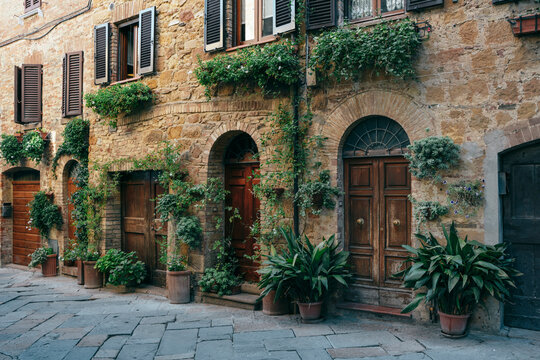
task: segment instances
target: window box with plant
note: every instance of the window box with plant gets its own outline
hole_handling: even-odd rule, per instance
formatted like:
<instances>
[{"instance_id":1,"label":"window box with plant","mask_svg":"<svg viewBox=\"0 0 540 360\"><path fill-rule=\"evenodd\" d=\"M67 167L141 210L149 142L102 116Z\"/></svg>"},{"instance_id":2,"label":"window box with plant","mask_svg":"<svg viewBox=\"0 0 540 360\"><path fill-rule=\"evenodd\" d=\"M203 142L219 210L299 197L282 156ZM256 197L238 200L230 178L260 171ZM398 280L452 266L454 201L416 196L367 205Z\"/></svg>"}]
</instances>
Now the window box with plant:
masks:
<instances>
[{"instance_id":1,"label":"window box with plant","mask_svg":"<svg viewBox=\"0 0 540 360\"><path fill-rule=\"evenodd\" d=\"M18 132L15 136L3 134L0 141L0 152L3 159L9 164L13 166L17 165L22 161L27 158L31 159L37 163L41 162L47 145L47 138L48 134L43 132L39 129L24 134Z\"/></svg>"},{"instance_id":2,"label":"window box with plant","mask_svg":"<svg viewBox=\"0 0 540 360\"><path fill-rule=\"evenodd\" d=\"M30 254L31 260L28 266L31 268L37 267L39 265L41 265L42 274L45 277L57 276L57 259L53 249L48 247L40 247Z\"/></svg>"},{"instance_id":3,"label":"window box with plant","mask_svg":"<svg viewBox=\"0 0 540 360\"><path fill-rule=\"evenodd\" d=\"M510 24L514 35L518 36L539 33L540 31L540 12L537 8L537 10L531 10L531 12L514 18L508 19L508 21Z\"/></svg>"},{"instance_id":4,"label":"window box with plant","mask_svg":"<svg viewBox=\"0 0 540 360\"><path fill-rule=\"evenodd\" d=\"M448 230L443 227L446 244L442 244L431 234L427 236L417 234L420 244L419 248L403 246L410 254L406 262L407 268L393 276L398 277L403 277L403 286L418 291L414 299L402 312L407 313L411 312L423 301L434 304L438 309L443 334L451 336L463 336L466 332L468 320L477 305L490 296L501 302L510 301L510 288L515 288L513 277L518 276L519 272L513 268L514 260L509 258L506 252L506 244L499 244L491 246L459 237L454 222Z\"/></svg>"},{"instance_id":5,"label":"window box with plant","mask_svg":"<svg viewBox=\"0 0 540 360\"><path fill-rule=\"evenodd\" d=\"M147 273L145 265L143 262L137 260L135 252L127 253L117 249L109 249L107 253L96 261L95 268L99 271L104 274L105 282L114 286L120 287L120 292L126 292L133 291L133 288L141 284L146 277Z\"/></svg>"}]
</instances>

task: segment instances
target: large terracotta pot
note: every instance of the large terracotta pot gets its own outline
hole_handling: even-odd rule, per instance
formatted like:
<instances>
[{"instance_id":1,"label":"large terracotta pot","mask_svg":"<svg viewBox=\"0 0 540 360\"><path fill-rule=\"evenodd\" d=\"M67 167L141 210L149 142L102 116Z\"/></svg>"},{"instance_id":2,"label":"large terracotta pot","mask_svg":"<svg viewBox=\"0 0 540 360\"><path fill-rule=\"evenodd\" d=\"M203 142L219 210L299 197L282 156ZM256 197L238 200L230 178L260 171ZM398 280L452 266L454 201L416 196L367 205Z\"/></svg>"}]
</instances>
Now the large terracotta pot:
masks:
<instances>
[{"instance_id":1,"label":"large terracotta pot","mask_svg":"<svg viewBox=\"0 0 540 360\"><path fill-rule=\"evenodd\" d=\"M77 269L77 284L82 285L84 285L84 265L82 260L81 259L77 259L76 261Z\"/></svg>"},{"instance_id":2,"label":"large terracotta pot","mask_svg":"<svg viewBox=\"0 0 540 360\"><path fill-rule=\"evenodd\" d=\"M461 315L450 315L439 311L440 323L442 332L447 335L456 336L461 336L465 334L467 328L468 320L471 314Z\"/></svg>"},{"instance_id":3,"label":"large terracotta pot","mask_svg":"<svg viewBox=\"0 0 540 360\"><path fill-rule=\"evenodd\" d=\"M299 301L298 305L300 314L302 319L305 320L315 320L320 318L321 317L321 313L322 307L323 302L305 303L300 303Z\"/></svg>"},{"instance_id":4,"label":"large terracotta pot","mask_svg":"<svg viewBox=\"0 0 540 360\"><path fill-rule=\"evenodd\" d=\"M84 288L90 289L101 288L103 285L103 274L94 268L96 261L84 261Z\"/></svg>"},{"instance_id":5,"label":"large terracotta pot","mask_svg":"<svg viewBox=\"0 0 540 360\"><path fill-rule=\"evenodd\" d=\"M58 275L57 274L57 261L56 254L50 254L52 255L47 255L47 259L41 266L42 273L44 277L49 277Z\"/></svg>"},{"instance_id":6,"label":"large terracotta pot","mask_svg":"<svg viewBox=\"0 0 540 360\"><path fill-rule=\"evenodd\" d=\"M175 304L189 303L191 294L190 289L190 283L191 271L167 271L167 283L168 295L170 303Z\"/></svg>"},{"instance_id":7,"label":"large terracotta pot","mask_svg":"<svg viewBox=\"0 0 540 360\"><path fill-rule=\"evenodd\" d=\"M275 301L275 290L271 290L262 300L262 310L264 314L272 316L288 314L289 312L289 303L287 299L282 296Z\"/></svg>"}]
</instances>

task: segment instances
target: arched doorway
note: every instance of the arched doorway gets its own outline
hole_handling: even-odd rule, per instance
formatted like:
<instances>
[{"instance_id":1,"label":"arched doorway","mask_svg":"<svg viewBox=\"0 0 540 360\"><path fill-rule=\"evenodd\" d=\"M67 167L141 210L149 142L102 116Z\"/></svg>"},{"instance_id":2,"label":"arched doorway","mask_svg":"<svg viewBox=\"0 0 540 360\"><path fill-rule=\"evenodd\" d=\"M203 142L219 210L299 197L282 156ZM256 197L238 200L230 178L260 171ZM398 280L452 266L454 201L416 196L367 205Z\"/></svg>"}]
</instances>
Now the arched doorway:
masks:
<instances>
[{"instance_id":1,"label":"arched doorway","mask_svg":"<svg viewBox=\"0 0 540 360\"><path fill-rule=\"evenodd\" d=\"M30 218L28 204L32 200L35 193L40 191L40 175L39 171L31 169L24 169L12 173L13 225L13 263L21 265L27 265L30 261L28 255L34 252L37 248L41 246L41 238L38 230L29 226L29 222Z\"/></svg>"},{"instance_id":2,"label":"arched doorway","mask_svg":"<svg viewBox=\"0 0 540 360\"><path fill-rule=\"evenodd\" d=\"M260 201L253 195L253 186L257 180L252 176L259 172L259 162L256 155L258 151L257 147L253 139L247 133L243 133L233 138L225 153L225 188L229 193L227 200L227 206L238 209L241 219L236 219L232 222L226 220L226 236L230 236L232 241L231 244L238 260L238 265L237 274L243 277L244 281L258 281L258 275L256 271L258 267L257 263L245 257L253 255L254 238L250 235L252 225L256 220L260 205ZM228 218L233 214L227 213L226 216Z\"/></svg>"},{"instance_id":3,"label":"arched doorway","mask_svg":"<svg viewBox=\"0 0 540 360\"><path fill-rule=\"evenodd\" d=\"M505 304L504 311L504 325L535 330L540 330L540 238L537 233L540 228L540 142L538 141L511 150L501 155L501 171L500 178L507 186L500 186L502 207L503 241L509 245L509 253L516 259L515 266L523 275L516 278L517 288L513 295L512 303Z\"/></svg>"},{"instance_id":4,"label":"arched doorway","mask_svg":"<svg viewBox=\"0 0 540 360\"><path fill-rule=\"evenodd\" d=\"M411 238L411 207L408 197L411 191L411 177L408 171L408 161L402 156L410 142L403 128L395 121L383 116L371 116L363 119L354 125L347 135L342 147L345 199L345 247L350 253L354 274L354 282L345 296L345 300L367 305L386 307L402 307L410 301L410 291L400 288L400 281L392 278L392 274L398 271L407 255L401 245L410 244Z\"/></svg>"}]
</instances>

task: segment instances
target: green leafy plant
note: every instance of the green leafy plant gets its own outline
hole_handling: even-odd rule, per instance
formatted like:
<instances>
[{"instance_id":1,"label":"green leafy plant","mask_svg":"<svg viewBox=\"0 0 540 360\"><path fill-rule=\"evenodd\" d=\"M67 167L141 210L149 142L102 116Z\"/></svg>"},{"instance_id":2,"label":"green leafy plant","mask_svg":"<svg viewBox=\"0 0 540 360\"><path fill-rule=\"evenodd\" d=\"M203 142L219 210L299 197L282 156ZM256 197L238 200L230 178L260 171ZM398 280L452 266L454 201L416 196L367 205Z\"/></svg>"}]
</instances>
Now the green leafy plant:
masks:
<instances>
[{"instance_id":1,"label":"green leafy plant","mask_svg":"<svg viewBox=\"0 0 540 360\"><path fill-rule=\"evenodd\" d=\"M58 206L51 201L44 191L39 191L34 196L33 200L28 205L30 209L30 226L39 230L41 235L45 237L49 235L50 230L54 227L61 229L63 222L62 215Z\"/></svg>"},{"instance_id":2,"label":"green leafy plant","mask_svg":"<svg viewBox=\"0 0 540 360\"><path fill-rule=\"evenodd\" d=\"M200 247L202 239L202 228L198 217L194 216L184 216L179 218L176 222L176 235L178 239L182 242L186 244L191 248L196 248Z\"/></svg>"},{"instance_id":3,"label":"green leafy plant","mask_svg":"<svg viewBox=\"0 0 540 360\"><path fill-rule=\"evenodd\" d=\"M46 143L39 132L35 131L32 131L25 134L23 138L22 144L23 150L24 155L38 164L41 160L45 151Z\"/></svg>"},{"instance_id":4,"label":"green leafy plant","mask_svg":"<svg viewBox=\"0 0 540 360\"><path fill-rule=\"evenodd\" d=\"M477 208L483 204L484 194L484 180L481 181L477 180L473 181L461 180L449 185L447 191L449 206L453 209L453 213L457 215L458 214L465 215L467 218L476 214Z\"/></svg>"},{"instance_id":5,"label":"green leafy plant","mask_svg":"<svg viewBox=\"0 0 540 360\"><path fill-rule=\"evenodd\" d=\"M96 114L110 119L110 125L116 127L117 118L121 114L129 115L138 112L153 103L154 97L150 88L141 82L136 82L128 85L121 85L119 84L100 89L95 93L89 93L85 94L86 105L92 109Z\"/></svg>"},{"instance_id":6,"label":"green leafy plant","mask_svg":"<svg viewBox=\"0 0 540 360\"><path fill-rule=\"evenodd\" d=\"M76 261L79 257L80 259L80 251L81 249L79 245L75 239L69 239L64 249L63 254L60 258L61 261L67 262L71 262Z\"/></svg>"},{"instance_id":7,"label":"green leafy plant","mask_svg":"<svg viewBox=\"0 0 540 360\"><path fill-rule=\"evenodd\" d=\"M198 283L202 291L207 292L215 292L220 296L232 294L232 288L239 285L241 282L239 277L234 274L235 270L233 265L229 264L224 264L211 268L207 268Z\"/></svg>"},{"instance_id":8,"label":"green leafy plant","mask_svg":"<svg viewBox=\"0 0 540 360\"><path fill-rule=\"evenodd\" d=\"M81 259L81 260L86 261L96 261L100 259L100 252L93 246L92 245L94 244L89 244L87 250L83 255Z\"/></svg>"},{"instance_id":9,"label":"green leafy plant","mask_svg":"<svg viewBox=\"0 0 540 360\"><path fill-rule=\"evenodd\" d=\"M409 167L410 173L419 179L426 178L441 182L442 180L438 172L449 169L458 165L460 156L460 148L449 137L431 136L413 142L408 148L411 152L404 155L410 162Z\"/></svg>"},{"instance_id":10,"label":"green leafy plant","mask_svg":"<svg viewBox=\"0 0 540 360\"><path fill-rule=\"evenodd\" d=\"M393 22L384 21L370 28L359 27L359 28L340 27L335 30L323 32L315 38L315 45L312 51L310 62L310 67L317 72L317 75L324 79L330 74L337 80L346 79L358 79L366 69L374 69L399 78L409 78L415 76L415 70L414 66L417 54L421 41L412 21L406 19L401 21Z\"/></svg>"},{"instance_id":11,"label":"green leafy plant","mask_svg":"<svg viewBox=\"0 0 540 360\"><path fill-rule=\"evenodd\" d=\"M184 271L186 268L187 259L180 254L180 246L173 246L169 254L167 250L168 246L168 242L166 237L157 240L159 247L159 255L160 253L159 262L166 266L168 271Z\"/></svg>"},{"instance_id":12,"label":"green leafy plant","mask_svg":"<svg viewBox=\"0 0 540 360\"><path fill-rule=\"evenodd\" d=\"M117 249L109 249L105 255L97 260L95 267L96 269L105 274L108 283L115 285L119 285L132 286L140 284L146 277L146 268L143 262L137 260L135 252L127 253Z\"/></svg>"},{"instance_id":13,"label":"green leafy plant","mask_svg":"<svg viewBox=\"0 0 540 360\"><path fill-rule=\"evenodd\" d=\"M295 197L295 201L304 215L308 209L314 214L317 215L321 213L323 209L333 209L336 203L335 201L336 197L342 194L341 190L339 188L331 186L330 181L330 173L327 169L319 173L319 179L301 184Z\"/></svg>"},{"instance_id":14,"label":"green leafy plant","mask_svg":"<svg viewBox=\"0 0 540 360\"><path fill-rule=\"evenodd\" d=\"M443 226L446 245L441 244L431 233L427 236L416 234L422 246L417 249L406 245L402 246L411 254L404 264L409 264L406 269L394 275L403 278L403 287L419 290L411 303L402 310L403 313L412 312L422 301L429 302L436 302L440 310L444 313L452 315L462 315L471 313L478 304L490 295L500 302L507 302L510 298L509 288L515 288L515 284L512 278L521 274L512 267L514 260L509 258L506 252L506 244L499 244L491 246L459 237L453 222L448 232Z\"/></svg>"},{"instance_id":15,"label":"green leafy plant","mask_svg":"<svg viewBox=\"0 0 540 360\"><path fill-rule=\"evenodd\" d=\"M52 161L52 169L55 173L60 157L66 155L72 156L76 159L81 162L83 166L88 162L89 143L89 136L90 124L88 120L84 120L80 118L76 118L69 121L64 130L62 135L64 140L58 149Z\"/></svg>"},{"instance_id":16,"label":"green leafy plant","mask_svg":"<svg viewBox=\"0 0 540 360\"><path fill-rule=\"evenodd\" d=\"M29 268L33 268L46 262L48 257L48 255L50 255L54 254L54 252L52 248L46 247L41 247L37 249L33 252L34 253L27 255L32 258L28 266Z\"/></svg>"},{"instance_id":17,"label":"green leafy plant","mask_svg":"<svg viewBox=\"0 0 540 360\"><path fill-rule=\"evenodd\" d=\"M449 208L446 206L441 204L437 201L418 201L409 195L409 199L413 205L413 215L417 225L417 230L418 232L422 224L428 221L432 221L436 220L445 215L449 213Z\"/></svg>"},{"instance_id":18,"label":"green leafy plant","mask_svg":"<svg viewBox=\"0 0 540 360\"><path fill-rule=\"evenodd\" d=\"M1 136L0 149L1 155L4 160L10 165L14 166L20 163L20 161L24 159L24 153L22 145L19 141L16 136L3 134Z\"/></svg>"},{"instance_id":19,"label":"green leafy plant","mask_svg":"<svg viewBox=\"0 0 540 360\"><path fill-rule=\"evenodd\" d=\"M203 62L199 59L199 67L195 70L195 74L200 84L204 86L206 96L210 98L212 90L224 86L236 86L249 87L258 86L265 94L276 93L288 88L297 81L300 75L300 63L293 45L289 40L264 46L255 46L239 50L233 55L217 55L213 59Z\"/></svg>"},{"instance_id":20,"label":"green leafy plant","mask_svg":"<svg viewBox=\"0 0 540 360\"><path fill-rule=\"evenodd\" d=\"M275 290L277 299L284 295L288 295L300 302L306 303L322 301L326 296L335 290L337 284L348 286L347 282L350 277L349 268L347 262L349 253L341 250L333 235L327 239L323 238L319 245L315 245L306 237L296 237L291 229L279 228L288 246L279 253L272 247L269 255L267 255L262 267L258 272L262 275L258 285L262 289L261 298L267 295L270 291Z\"/></svg>"}]
</instances>

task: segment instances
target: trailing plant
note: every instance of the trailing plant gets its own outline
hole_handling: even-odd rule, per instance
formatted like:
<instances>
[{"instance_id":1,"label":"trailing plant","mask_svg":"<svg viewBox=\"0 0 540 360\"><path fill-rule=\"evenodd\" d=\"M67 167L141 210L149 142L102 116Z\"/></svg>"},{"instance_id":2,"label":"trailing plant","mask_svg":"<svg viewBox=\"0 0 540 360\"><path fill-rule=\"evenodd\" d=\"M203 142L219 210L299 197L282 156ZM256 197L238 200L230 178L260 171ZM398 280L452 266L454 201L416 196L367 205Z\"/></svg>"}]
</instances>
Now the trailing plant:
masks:
<instances>
[{"instance_id":1,"label":"trailing plant","mask_svg":"<svg viewBox=\"0 0 540 360\"><path fill-rule=\"evenodd\" d=\"M75 261L79 258L81 257L81 248L79 244L76 239L69 239L67 243L64 248L63 254L60 258L61 261L70 262Z\"/></svg>"},{"instance_id":2,"label":"trailing plant","mask_svg":"<svg viewBox=\"0 0 540 360\"><path fill-rule=\"evenodd\" d=\"M447 191L449 206L453 209L453 213L456 214L465 215L467 218L476 214L477 208L483 204L484 194L484 180L481 181L477 180L473 181L461 180L456 183L448 185Z\"/></svg>"},{"instance_id":3,"label":"trailing plant","mask_svg":"<svg viewBox=\"0 0 540 360\"><path fill-rule=\"evenodd\" d=\"M159 247L159 262L164 265L165 265L168 271L183 271L186 269L187 259L180 254L180 246L172 246L171 252L168 252L168 242L166 237L163 238L165 239L157 240Z\"/></svg>"},{"instance_id":4,"label":"trailing plant","mask_svg":"<svg viewBox=\"0 0 540 360\"><path fill-rule=\"evenodd\" d=\"M20 161L24 159L24 153L22 145L19 141L16 136L3 134L1 136L0 149L1 155L4 160L10 165L14 166L20 163Z\"/></svg>"},{"instance_id":5,"label":"trailing plant","mask_svg":"<svg viewBox=\"0 0 540 360\"><path fill-rule=\"evenodd\" d=\"M48 255L50 255L54 254L54 250L52 248L46 247L41 247L36 249L33 253L28 255L28 256L32 258L28 266L29 268L33 268L46 262L48 257Z\"/></svg>"},{"instance_id":6,"label":"trailing plant","mask_svg":"<svg viewBox=\"0 0 540 360\"><path fill-rule=\"evenodd\" d=\"M258 86L266 94L275 94L288 89L292 85L296 83L300 75L300 63L294 46L289 40L264 46L255 46L239 50L233 55L225 54L217 55L212 59L204 62L199 59L199 67L195 70L195 74L200 84L204 86L206 96L210 99L212 91L226 85L234 86L251 87Z\"/></svg>"},{"instance_id":7,"label":"trailing plant","mask_svg":"<svg viewBox=\"0 0 540 360\"><path fill-rule=\"evenodd\" d=\"M299 189L294 199L296 203L300 208L302 213L304 216L308 210L315 215L319 215L323 209L333 209L336 204L335 198L343 193L339 188L331 186L330 179L330 173L327 169L319 173L319 179L308 181L300 185Z\"/></svg>"},{"instance_id":8,"label":"trailing plant","mask_svg":"<svg viewBox=\"0 0 540 360\"><path fill-rule=\"evenodd\" d=\"M331 74L336 80L347 79L358 79L365 70L372 69L400 78L410 78L416 75L414 66L421 41L412 21L408 19L394 22L384 21L368 29L363 27L358 28L340 27L332 31L323 32L315 38L315 45L311 53L310 66L322 79L326 78Z\"/></svg>"},{"instance_id":9,"label":"trailing plant","mask_svg":"<svg viewBox=\"0 0 540 360\"><path fill-rule=\"evenodd\" d=\"M94 112L102 117L111 119L109 123L112 127L117 127L117 119L120 114L130 115L139 111L152 104L154 97L150 88L141 82L137 82L126 85L119 84L100 89L95 93L89 93L85 94L86 105L91 108Z\"/></svg>"},{"instance_id":10,"label":"trailing plant","mask_svg":"<svg viewBox=\"0 0 540 360\"><path fill-rule=\"evenodd\" d=\"M513 277L521 274L512 267L514 260L509 258L506 252L506 244L499 244L491 246L459 237L453 222L448 231L443 227L446 245L441 244L431 233L427 236L416 234L422 245L418 248L402 245L410 254L405 263L407 268L393 276L403 277L403 287L419 290L412 302L401 311L405 313L412 312L423 300L427 303L435 302L442 313L453 315L462 315L471 313L477 305L490 296L501 302L507 302L510 298L509 289L515 288Z\"/></svg>"},{"instance_id":11,"label":"trailing plant","mask_svg":"<svg viewBox=\"0 0 540 360\"><path fill-rule=\"evenodd\" d=\"M138 285L146 278L146 268L143 262L137 260L135 252L127 253L117 249L109 249L105 255L97 260L95 267L96 269L105 274L108 283L115 285L133 286Z\"/></svg>"},{"instance_id":12,"label":"trailing plant","mask_svg":"<svg viewBox=\"0 0 540 360\"><path fill-rule=\"evenodd\" d=\"M44 191L39 191L34 196L33 200L28 205L30 209L30 221L29 223L30 227L38 229L41 235L45 237L49 235L50 230L54 227L61 229L63 222L62 215L58 206L51 201Z\"/></svg>"},{"instance_id":13,"label":"trailing plant","mask_svg":"<svg viewBox=\"0 0 540 360\"><path fill-rule=\"evenodd\" d=\"M23 150L24 155L38 164L41 160L45 151L46 143L39 132L35 131L32 131L25 134L23 138L22 144Z\"/></svg>"},{"instance_id":14,"label":"trailing plant","mask_svg":"<svg viewBox=\"0 0 540 360\"><path fill-rule=\"evenodd\" d=\"M409 195L409 199L413 206L413 214L415 221L417 225L417 233L420 229L421 225L428 221L432 221L436 220L445 215L449 213L449 208L446 206L441 204L437 201L418 201Z\"/></svg>"},{"instance_id":15,"label":"trailing plant","mask_svg":"<svg viewBox=\"0 0 540 360\"><path fill-rule=\"evenodd\" d=\"M176 222L176 233L177 239L186 244L191 248L199 248L201 244L202 238L202 229L201 224L198 217L194 216L184 216L179 218Z\"/></svg>"},{"instance_id":16,"label":"trailing plant","mask_svg":"<svg viewBox=\"0 0 540 360\"><path fill-rule=\"evenodd\" d=\"M460 148L449 137L431 136L413 142L408 148L411 152L404 155L409 161L409 172L419 179L433 179L434 181L441 182L440 171L447 170L458 165L460 154Z\"/></svg>"},{"instance_id":17,"label":"trailing plant","mask_svg":"<svg viewBox=\"0 0 540 360\"><path fill-rule=\"evenodd\" d=\"M216 251L216 263L214 267L206 268L203 275L199 281L199 285L202 291L209 292L216 292L219 296L230 295L233 287L240 285L241 281L240 277L236 275L237 263L238 261L231 246L231 238L224 238L215 242L213 246L213 250Z\"/></svg>"},{"instance_id":18,"label":"trailing plant","mask_svg":"<svg viewBox=\"0 0 540 360\"><path fill-rule=\"evenodd\" d=\"M306 236L296 237L291 229L279 228L288 246L279 254L273 246L269 255L267 255L262 268L257 271L262 275L258 285L263 290L260 297L264 297L272 290L276 291L275 299L279 299L283 295L288 295L300 302L305 303L319 302L335 290L338 284L348 286L347 281L351 276L347 262L349 253L341 250L333 235L327 239L323 238L319 245L314 245Z\"/></svg>"},{"instance_id":19,"label":"trailing plant","mask_svg":"<svg viewBox=\"0 0 540 360\"><path fill-rule=\"evenodd\" d=\"M62 144L59 147L52 161L52 167L53 173L55 172L60 158L65 155L71 156L80 162L81 162L82 166L86 165L88 161L89 143L89 136L90 124L88 120L84 120L80 118L76 118L69 121L64 130L62 135L64 140Z\"/></svg>"}]
</instances>

